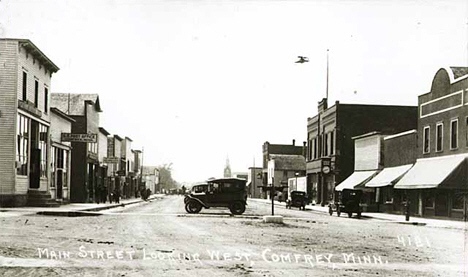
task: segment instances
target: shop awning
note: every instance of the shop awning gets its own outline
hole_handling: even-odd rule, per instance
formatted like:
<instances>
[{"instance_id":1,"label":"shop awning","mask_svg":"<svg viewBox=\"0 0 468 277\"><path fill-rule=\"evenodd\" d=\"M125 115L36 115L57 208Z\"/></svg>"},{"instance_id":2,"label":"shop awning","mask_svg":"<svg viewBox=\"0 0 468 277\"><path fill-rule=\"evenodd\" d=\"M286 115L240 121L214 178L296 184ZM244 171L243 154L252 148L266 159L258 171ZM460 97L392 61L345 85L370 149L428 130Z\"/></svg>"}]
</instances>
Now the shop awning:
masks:
<instances>
[{"instance_id":1,"label":"shop awning","mask_svg":"<svg viewBox=\"0 0 468 277\"><path fill-rule=\"evenodd\" d=\"M394 189L424 189L441 187L448 188L460 188L464 185L466 188L466 174L467 176L465 161L468 156L466 155L453 155L434 158L418 159L414 166L395 184Z\"/></svg>"},{"instance_id":2,"label":"shop awning","mask_svg":"<svg viewBox=\"0 0 468 277\"><path fill-rule=\"evenodd\" d=\"M337 186L335 188L336 191L341 191L344 189L355 189L359 187L361 187L373 177L377 172L378 171L356 171Z\"/></svg>"},{"instance_id":3,"label":"shop awning","mask_svg":"<svg viewBox=\"0 0 468 277\"><path fill-rule=\"evenodd\" d=\"M394 167L385 168L367 183L366 182L365 187L382 187L392 185L396 183L396 182L414 165L410 164L409 165L405 165Z\"/></svg>"}]
</instances>

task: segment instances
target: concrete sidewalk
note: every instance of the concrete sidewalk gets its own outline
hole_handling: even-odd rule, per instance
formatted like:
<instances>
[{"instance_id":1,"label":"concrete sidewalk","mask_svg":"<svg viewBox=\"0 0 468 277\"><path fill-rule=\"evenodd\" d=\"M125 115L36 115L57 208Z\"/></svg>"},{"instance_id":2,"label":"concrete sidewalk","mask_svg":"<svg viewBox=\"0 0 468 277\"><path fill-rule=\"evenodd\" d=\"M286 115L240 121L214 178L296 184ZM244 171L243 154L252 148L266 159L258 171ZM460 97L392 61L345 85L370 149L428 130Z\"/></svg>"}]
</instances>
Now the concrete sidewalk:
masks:
<instances>
[{"instance_id":1,"label":"concrete sidewalk","mask_svg":"<svg viewBox=\"0 0 468 277\"><path fill-rule=\"evenodd\" d=\"M19 215L34 214L45 215L68 216L85 216L99 215L98 211L121 207L128 205L136 204L145 201L140 198L133 198L131 199L121 199L119 203L103 203L99 204L95 203L71 203L62 205L59 207L26 207L4 208L0 208L0 217L5 216L10 216L14 214ZM150 201L158 199L164 196L161 194L153 194L147 199Z\"/></svg>"},{"instance_id":2,"label":"concrete sidewalk","mask_svg":"<svg viewBox=\"0 0 468 277\"><path fill-rule=\"evenodd\" d=\"M409 221L405 221L405 216L403 215L392 214L371 212L365 212L361 215L365 218L370 218L379 220L386 221L393 223L415 225L423 225L431 227L447 228L462 229L468 229L468 222L459 221L453 220L437 219L416 217L417 216L411 216ZM317 212L324 213L328 214L329 210L327 205L323 207L318 205L306 205L306 211L309 210ZM267 204L271 204L271 200L265 199L257 199L249 198L248 201L261 202ZM286 208L284 202L275 201L275 207L281 207ZM335 212L332 216L337 216Z\"/></svg>"}]
</instances>

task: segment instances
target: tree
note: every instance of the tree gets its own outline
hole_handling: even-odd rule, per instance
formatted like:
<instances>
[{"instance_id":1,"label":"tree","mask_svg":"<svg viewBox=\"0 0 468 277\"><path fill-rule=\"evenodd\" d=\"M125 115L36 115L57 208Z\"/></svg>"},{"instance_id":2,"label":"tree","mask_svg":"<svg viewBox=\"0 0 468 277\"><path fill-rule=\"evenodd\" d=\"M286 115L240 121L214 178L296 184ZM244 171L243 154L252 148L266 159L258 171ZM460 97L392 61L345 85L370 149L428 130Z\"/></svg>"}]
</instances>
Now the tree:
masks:
<instances>
[{"instance_id":1,"label":"tree","mask_svg":"<svg viewBox=\"0 0 468 277\"><path fill-rule=\"evenodd\" d=\"M159 180L160 188L163 189L167 190L175 188L177 188L177 183L172 177L172 163L168 163L158 167L159 173Z\"/></svg>"}]
</instances>

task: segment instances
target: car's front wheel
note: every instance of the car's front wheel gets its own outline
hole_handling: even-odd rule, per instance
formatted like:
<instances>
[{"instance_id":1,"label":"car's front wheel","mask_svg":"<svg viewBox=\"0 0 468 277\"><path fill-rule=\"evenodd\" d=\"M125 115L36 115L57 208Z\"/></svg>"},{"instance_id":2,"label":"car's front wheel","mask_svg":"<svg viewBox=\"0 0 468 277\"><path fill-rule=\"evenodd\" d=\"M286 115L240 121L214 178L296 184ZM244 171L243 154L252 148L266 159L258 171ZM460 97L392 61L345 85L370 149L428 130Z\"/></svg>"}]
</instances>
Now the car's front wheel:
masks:
<instances>
[{"instance_id":1,"label":"car's front wheel","mask_svg":"<svg viewBox=\"0 0 468 277\"><path fill-rule=\"evenodd\" d=\"M199 213L201 211L202 207L202 205L196 201L191 200L186 203L185 208L188 213Z\"/></svg>"},{"instance_id":2,"label":"car's front wheel","mask_svg":"<svg viewBox=\"0 0 468 277\"><path fill-rule=\"evenodd\" d=\"M245 204L239 201L238 201L231 204L230 209L231 213L235 215L240 215L245 212L246 206L245 208Z\"/></svg>"}]
</instances>

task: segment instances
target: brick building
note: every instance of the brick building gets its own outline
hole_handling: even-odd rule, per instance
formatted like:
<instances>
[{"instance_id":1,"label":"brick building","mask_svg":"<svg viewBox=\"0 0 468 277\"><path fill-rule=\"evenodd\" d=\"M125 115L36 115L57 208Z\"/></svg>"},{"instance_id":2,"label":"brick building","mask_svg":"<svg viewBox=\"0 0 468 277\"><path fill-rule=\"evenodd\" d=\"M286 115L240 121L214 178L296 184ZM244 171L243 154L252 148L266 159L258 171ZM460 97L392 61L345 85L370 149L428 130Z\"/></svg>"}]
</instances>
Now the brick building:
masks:
<instances>
[{"instance_id":1,"label":"brick building","mask_svg":"<svg viewBox=\"0 0 468 277\"><path fill-rule=\"evenodd\" d=\"M408 173L396 184L394 188L406 190L413 195L413 200L418 208L417 213L423 216L438 216L459 218L466 217L467 203L466 204L468 170L467 166L468 148L468 68L464 67L439 68L433 79L430 92L418 96L419 111L418 116L418 136L417 161Z\"/></svg>"},{"instance_id":2,"label":"brick building","mask_svg":"<svg viewBox=\"0 0 468 277\"><path fill-rule=\"evenodd\" d=\"M375 131L386 133L396 133L416 128L417 122L417 107L407 106L344 104L337 102L332 107L328 107L327 98L318 103L318 115L307 119L307 172L308 192L318 204L326 205L333 197L335 186L352 174L354 170L354 142L352 137Z\"/></svg>"},{"instance_id":3,"label":"brick building","mask_svg":"<svg viewBox=\"0 0 468 277\"><path fill-rule=\"evenodd\" d=\"M43 198L51 198L47 193L50 182L50 101L50 91L52 74L60 70L41 50L28 39L0 39L0 100L0 206L19 206L26 205L29 199L29 204L36 204L33 199L38 195Z\"/></svg>"},{"instance_id":4,"label":"brick building","mask_svg":"<svg viewBox=\"0 0 468 277\"><path fill-rule=\"evenodd\" d=\"M391 213L404 213L402 202L406 196L413 200L415 196L411 193L408 194L404 191L394 189L394 185L407 173L416 161L417 145L417 130L410 130L408 131L383 137L383 145L381 161L383 161L384 168L373 178L369 182L365 184L365 187L373 189L375 193L379 211ZM417 201L411 201L411 208L413 214L417 214Z\"/></svg>"}]
</instances>

